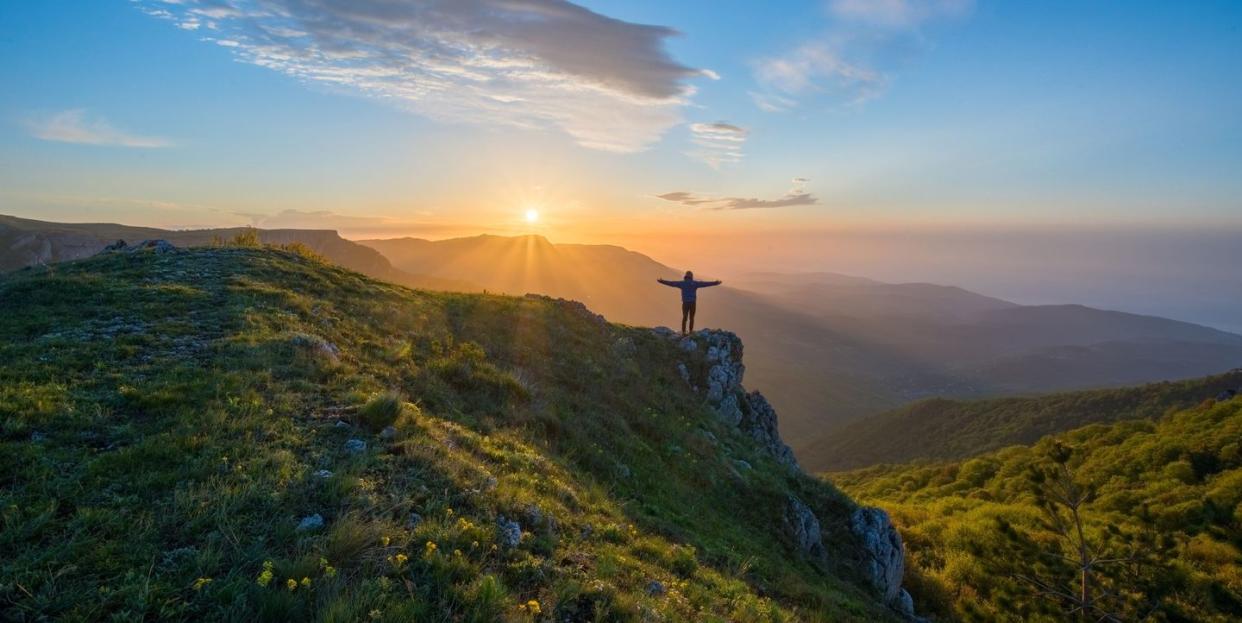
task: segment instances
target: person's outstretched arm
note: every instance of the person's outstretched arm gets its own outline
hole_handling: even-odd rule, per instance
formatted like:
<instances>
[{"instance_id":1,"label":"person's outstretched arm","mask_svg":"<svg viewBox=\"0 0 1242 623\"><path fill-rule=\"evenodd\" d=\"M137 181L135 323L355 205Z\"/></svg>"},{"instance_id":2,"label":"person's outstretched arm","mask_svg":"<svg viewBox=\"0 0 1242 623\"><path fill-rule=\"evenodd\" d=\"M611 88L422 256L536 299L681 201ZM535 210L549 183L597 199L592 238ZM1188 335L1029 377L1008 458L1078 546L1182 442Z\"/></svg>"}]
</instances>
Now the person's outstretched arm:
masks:
<instances>
[{"instance_id":1,"label":"person's outstretched arm","mask_svg":"<svg viewBox=\"0 0 1242 623\"><path fill-rule=\"evenodd\" d=\"M677 287L676 283L662 278L658 278L657 281L662 284L668 286L673 287Z\"/></svg>"},{"instance_id":2,"label":"person's outstretched arm","mask_svg":"<svg viewBox=\"0 0 1242 623\"><path fill-rule=\"evenodd\" d=\"M716 280L714 281L698 282L695 284L699 287L710 287L719 285L723 284L721 280Z\"/></svg>"}]
</instances>

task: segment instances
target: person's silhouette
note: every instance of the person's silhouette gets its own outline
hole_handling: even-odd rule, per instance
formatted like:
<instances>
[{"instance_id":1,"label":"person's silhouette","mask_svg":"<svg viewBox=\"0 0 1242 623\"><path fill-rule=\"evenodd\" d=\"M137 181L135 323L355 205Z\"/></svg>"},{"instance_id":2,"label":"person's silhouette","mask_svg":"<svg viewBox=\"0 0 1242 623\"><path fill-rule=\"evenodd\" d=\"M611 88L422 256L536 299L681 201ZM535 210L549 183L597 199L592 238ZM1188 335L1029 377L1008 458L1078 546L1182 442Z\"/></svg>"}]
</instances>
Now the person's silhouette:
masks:
<instances>
[{"instance_id":1,"label":"person's silhouette","mask_svg":"<svg viewBox=\"0 0 1242 623\"><path fill-rule=\"evenodd\" d=\"M722 284L721 280L711 281L694 281L693 271L686 271L682 281L674 281L663 279L657 279L658 282L664 285L681 289L682 311L681 334L687 334L687 319L689 323L689 332L694 332L694 320L696 309L697 289L714 286Z\"/></svg>"}]
</instances>

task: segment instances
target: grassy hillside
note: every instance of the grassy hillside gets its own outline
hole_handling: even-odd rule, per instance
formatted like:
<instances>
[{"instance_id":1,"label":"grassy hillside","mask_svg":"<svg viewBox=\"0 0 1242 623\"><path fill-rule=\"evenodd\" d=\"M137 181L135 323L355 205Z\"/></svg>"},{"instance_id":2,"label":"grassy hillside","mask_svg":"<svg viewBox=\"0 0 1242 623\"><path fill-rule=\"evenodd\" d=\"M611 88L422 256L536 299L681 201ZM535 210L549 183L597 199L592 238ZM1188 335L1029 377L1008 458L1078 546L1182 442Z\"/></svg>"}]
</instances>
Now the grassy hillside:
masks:
<instances>
[{"instance_id":1,"label":"grassy hillside","mask_svg":"<svg viewBox=\"0 0 1242 623\"><path fill-rule=\"evenodd\" d=\"M219 248L111 254L0 277L0 580L0 618L7 620L167 620L710 621L885 620L895 616L857 583L856 544L846 524L854 504L830 486L778 463L753 440L723 423L682 379L675 364L693 355L649 330L610 325L576 305L545 299L419 292L377 281L297 253L268 249ZM782 528L782 514L790 494L805 502L821 520L827 556L815 562L796 555Z\"/></svg>"},{"instance_id":2,"label":"grassy hillside","mask_svg":"<svg viewBox=\"0 0 1242 623\"><path fill-rule=\"evenodd\" d=\"M1224 374L1184 381L1153 383L1137 387L1082 391L1041 396L989 399L968 401L941 399L924 400L881 414L864 418L834 431L803 451L802 460L811 470L845 470L883 463L904 463L919 460L943 460L963 458L1011 445L1033 443L1045 435L1069 430L1090 424L1159 417L1172 410L1180 410L1226 391L1242 389L1242 368Z\"/></svg>"},{"instance_id":3,"label":"grassy hillside","mask_svg":"<svg viewBox=\"0 0 1242 623\"><path fill-rule=\"evenodd\" d=\"M1090 555L1097 559L1147 557L1146 564L1101 565L1103 576L1093 585L1104 600L1103 589L1116 589L1125 620L1136 620L1154 604L1151 621L1237 621L1242 612L1242 397L1219 403L1210 400L1155 421L1142 420L1084 427L1027 447L1013 447L962 461L927 465L886 466L829 475L832 481L859 499L886 507L903 531L912 568L906 577L922 610L977 621L1071 620L1052 601L1039 596L1019 575L1060 575L1071 587L1078 579L1061 556L1075 557L1054 534L1048 514L1040 509L1029 474L1049 468L1058 440L1073 450L1067 465L1087 498L1082 510ZM1015 555L1015 543L1023 545L1022 555Z\"/></svg>"}]
</instances>

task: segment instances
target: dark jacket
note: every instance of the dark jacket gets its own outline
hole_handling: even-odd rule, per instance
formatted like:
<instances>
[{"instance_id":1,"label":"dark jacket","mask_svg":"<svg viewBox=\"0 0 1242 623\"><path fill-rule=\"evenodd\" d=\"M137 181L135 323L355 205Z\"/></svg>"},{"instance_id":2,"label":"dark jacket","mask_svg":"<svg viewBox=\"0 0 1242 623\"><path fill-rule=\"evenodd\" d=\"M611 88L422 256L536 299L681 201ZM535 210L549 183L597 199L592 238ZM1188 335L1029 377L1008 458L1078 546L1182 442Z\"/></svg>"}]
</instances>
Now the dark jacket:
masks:
<instances>
[{"instance_id":1,"label":"dark jacket","mask_svg":"<svg viewBox=\"0 0 1242 623\"><path fill-rule=\"evenodd\" d=\"M697 289L719 285L723 282L718 280L714 281L706 281L688 280L672 281L658 278L658 282L664 285L680 289L682 301L687 303L696 302L696 295Z\"/></svg>"}]
</instances>

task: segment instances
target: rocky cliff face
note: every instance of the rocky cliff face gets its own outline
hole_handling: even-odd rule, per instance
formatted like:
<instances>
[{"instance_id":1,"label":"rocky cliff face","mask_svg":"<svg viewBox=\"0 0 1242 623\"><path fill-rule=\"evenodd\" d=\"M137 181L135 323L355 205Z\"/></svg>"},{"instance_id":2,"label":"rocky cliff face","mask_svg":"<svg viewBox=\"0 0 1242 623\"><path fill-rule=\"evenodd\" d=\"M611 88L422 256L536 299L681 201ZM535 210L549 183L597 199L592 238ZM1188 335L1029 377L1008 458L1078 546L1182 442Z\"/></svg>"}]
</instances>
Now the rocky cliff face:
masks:
<instances>
[{"instance_id":1,"label":"rocky cliff face","mask_svg":"<svg viewBox=\"0 0 1242 623\"><path fill-rule=\"evenodd\" d=\"M734 333L722 330L701 330L683 337L670 329L660 327L654 332L675 343L686 356L678 365L678 373L696 392L701 393L720 419L755 440L777 461L795 472L801 472L796 458L779 434L776 411L758 391L747 392L742 384L745 370L742 360L743 344ZM900 536L883 509L859 506L849 518L849 531L859 546L856 554L863 579L881 598L884 603L908 619L916 619L911 596L901 585L904 572L904 550ZM789 496L782 517L782 528L790 545L802 555L813 560L824 561L828 556L820 521L811 508L797 497Z\"/></svg>"},{"instance_id":2,"label":"rocky cliff face","mask_svg":"<svg viewBox=\"0 0 1242 623\"><path fill-rule=\"evenodd\" d=\"M797 461L791 449L783 441L778 433L776 412L758 391L747 393L742 384L745 368L742 362L743 344L734 333L722 330L701 330L683 338L669 329L662 327L655 331L671 340L678 340L678 347L688 355L678 368L680 374L697 391L702 393L721 419L754 439L779 462L793 469L798 469Z\"/></svg>"}]
</instances>

